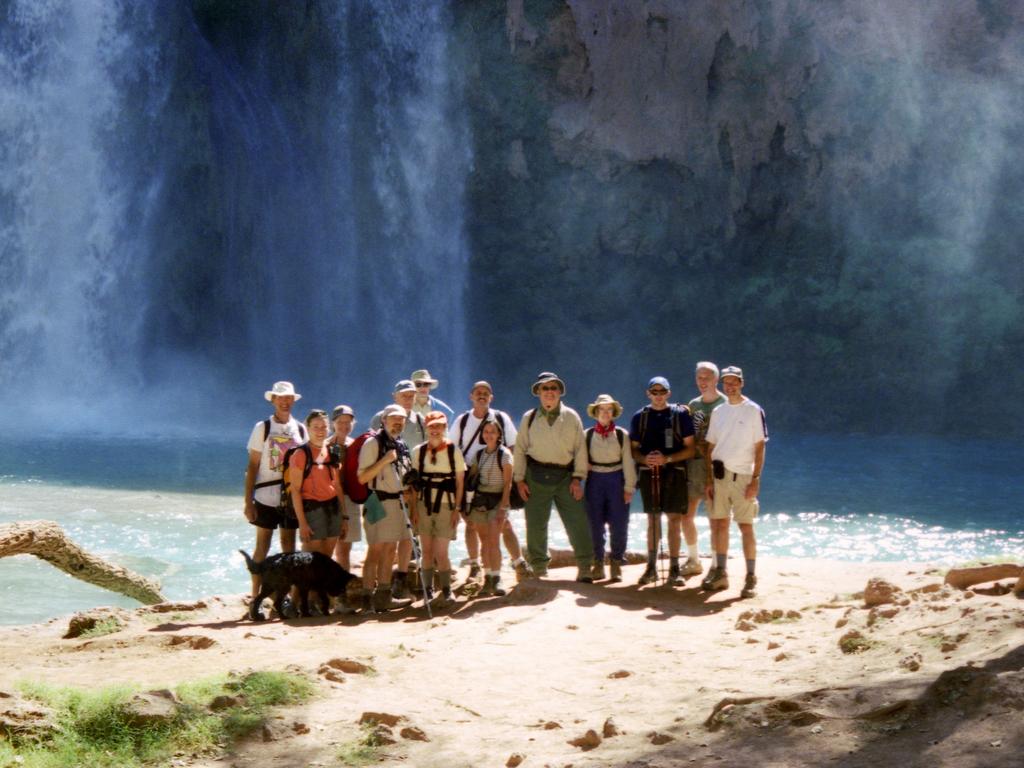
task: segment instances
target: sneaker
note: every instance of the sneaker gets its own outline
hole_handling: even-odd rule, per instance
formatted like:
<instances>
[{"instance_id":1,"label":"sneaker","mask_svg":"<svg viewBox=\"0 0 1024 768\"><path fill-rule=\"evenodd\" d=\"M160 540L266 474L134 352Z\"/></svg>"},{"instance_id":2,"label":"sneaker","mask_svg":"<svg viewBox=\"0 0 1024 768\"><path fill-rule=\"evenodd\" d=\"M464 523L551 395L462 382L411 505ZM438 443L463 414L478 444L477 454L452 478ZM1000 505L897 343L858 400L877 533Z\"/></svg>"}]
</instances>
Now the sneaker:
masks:
<instances>
[{"instance_id":1,"label":"sneaker","mask_svg":"<svg viewBox=\"0 0 1024 768\"><path fill-rule=\"evenodd\" d=\"M670 567L668 582L669 586L679 586L684 584L685 582L681 575L680 570L678 565Z\"/></svg>"},{"instance_id":2,"label":"sneaker","mask_svg":"<svg viewBox=\"0 0 1024 768\"><path fill-rule=\"evenodd\" d=\"M471 564L469 574L467 580L471 581L478 580L481 576L483 572L482 567L479 563L475 562Z\"/></svg>"},{"instance_id":3,"label":"sneaker","mask_svg":"<svg viewBox=\"0 0 1024 768\"><path fill-rule=\"evenodd\" d=\"M684 565L682 569L682 576L687 577L701 574L703 570L700 561L696 558L689 558Z\"/></svg>"},{"instance_id":4,"label":"sneaker","mask_svg":"<svg viewBox=\"0 0 1024 768\"><path fill-rule=\"evenodd\" d=\"M610 582L617 583L622 581L622 567L620 563L613 560L610 566Z\"/></svg>"},{"instance_id":5,"label":"sneaker","mask_svg":"<svg viewBox=\"0 0 1024 768\"><path fill-rule=\"evenodd\" d=\"M756 575L749 573L746 576L744 586L741 592L741 598L752 598L756 596L756 590L757 580Z\"/></svg>"},{"instance_id":6,"label":"sneaker","mask_svg":"<svg viewBox=\"0 0 1024 768\"><path fill-rule=\"evenodd\" d=\"M517 582L519 582L531 578L535 575L532 568L530 566L525 560L520 560L515 566L515 570Z\"/></svg>"},{"instance_id":7,"label":"sneaker","mask_svg":"<svg viewBox=\"0 0 1024 768\"><path fill-rule=\"evenodd\" d=\"M594 579L592 575L592 569L583 567L579 567L575 581L579 583L593 583Z\"/></svg>"},{"instance_id":8,"label":"sneaker","mask_svg":"<svg viewBox=\"0 0 1024 768\"><path fill-rule=\"evenodd\" d=\"M657 575L656 566L649 564L638 581L638 585L642 586L653 583L657 581Z\"/></svg>"},{"instance_id":9,"label":"sneaker","mask_svg":"<svg viewBox=\"0 0 1024 768\"><path fill-rule=\"evenodd\" d=\"M702 588L706 591L719 591L727 589L729 586L728 576L725 569L721 569L716 567L709 574L702 584Z\"/></svg>"},{"instance_id":10,"label":"sneaker","mask_svg":"<svg viewBox=\"0 0 1024 768\"><path fill-rule=\"evenodd\" d=\"M604 565L603 561L598 561L593 564L591 571L591 576L593 581L605 580L605 574Z\"/></svg>"}]
</instances>

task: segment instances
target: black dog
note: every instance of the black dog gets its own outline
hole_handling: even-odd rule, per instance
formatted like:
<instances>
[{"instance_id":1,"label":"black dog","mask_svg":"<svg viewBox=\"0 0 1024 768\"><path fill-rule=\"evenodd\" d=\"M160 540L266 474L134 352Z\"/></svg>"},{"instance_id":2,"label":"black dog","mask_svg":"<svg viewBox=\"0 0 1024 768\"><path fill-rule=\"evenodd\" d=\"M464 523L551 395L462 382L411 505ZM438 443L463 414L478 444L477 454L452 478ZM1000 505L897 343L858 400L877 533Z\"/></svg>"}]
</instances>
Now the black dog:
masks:
<instances>
[{"instance_id":1,"label":"black dog","mask_svg":"<svg viewBox=\"0 0 1024 768\"><path fill-rule=\"evenodd\" d=\"M283 602L293 585L298 589L300 599L299 614L305 617L310 615L308 601L310 589L319 592L321 612L326 616L329 611L329 601L327 595L335 596L345 593L348 583L357 578L329 557L319 553L307 552L285 553L276 554L257 564L245 551L239 550L244 557L250 573L260 575L262 580L259 594L252 602L249 609L249 618L254 621L265 620L260 607L264 599L273 594L273 605L279 617L283 617Z\"/></svg>"}]
</instances>

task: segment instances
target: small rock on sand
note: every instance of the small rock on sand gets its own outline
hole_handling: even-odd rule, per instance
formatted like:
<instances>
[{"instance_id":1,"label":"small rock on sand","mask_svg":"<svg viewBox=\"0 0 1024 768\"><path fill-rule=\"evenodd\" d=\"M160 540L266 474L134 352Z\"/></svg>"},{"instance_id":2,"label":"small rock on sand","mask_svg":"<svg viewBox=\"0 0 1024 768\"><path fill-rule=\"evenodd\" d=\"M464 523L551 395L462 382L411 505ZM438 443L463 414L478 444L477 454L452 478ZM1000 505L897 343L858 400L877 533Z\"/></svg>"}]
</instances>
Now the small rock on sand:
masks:
<instances>
[{"instance_id":1,"label":"small rock on sand","mask_svg":"<svg viewBox=\"0 0 1024 768\"><path fill-rule=\"evenodd\" d=\"M154 726L169 722L175 719L178 713L178 700L174 693L168 690L155 690L137 694L130 699L125 708L124 716L127 721L137 726Z\"/></svg>"},{"instance_id":2,"label":"small rock on sand","mask_svg":"<svg viewBox=\"0 0 1024 768\"><path fill-rule=\"evenodd\" d=\"M663 745L675 740L673 739L675 738L668 734L660 733L655 731L647 735L651 744L656 745Z\"/></svg>"},{"instance_id":3,"label":"small rock on sand","mask_svg":"<svg viewBox=\"0 0 1024 768\"><path fill-rule=\"evenodd\" d=\"M384 725L393 727L403 720L403 716L386 713L372 712L368 711L361 714L359 724Z\"/></svg>"},{"instance_id":4,"label":"small rock on sand","mask_svg":"<svg viewBox=\"0 0 1024 768\"><path fill-rule=\"evenodd\" d=\"M583 751L589 751L599 746L602 740L601 736L594 730L590 728L584 735L572 740L568 741L569 744L579 748Z\"/></svg>"},{"instance_id":5,"label":"small rock on sand","mask_svg":"<svg viewBox=\"0 0 1024 768\"><path fill-rule=\"evenodd\" d=\"M866 607L871 607L884 604L896 602L902 593L900 588L881 578L874 577L869 580L863 594L864 603Z\"/></svg>"},{"instance_id":6,"label":"small rock on sand","mask_svg":"<svg viewBox=\"0 0 1024 768\"><path fill-rule=\"evenodd\" d=\"M608 679L620 679L628 677L632 675L632 672L625 670L618 670L608 675Z\"/></svg>"},{"instance_id":7,"label":"small rock on sand","mask_svg":"<svg viewBox=\"0 0 1024 768\"><path fill-rule=\"evenodd\" d=\"M401 737L408 740L428 742L429 739L423 730L417 727L411 726L403 728L400 732Z\"/></svg>"},{"instance_id":8,"label":"small rock on sand","mask_svg":"<svg viewBox=\"0 0 1024 768\"><path fill-rule=\"evenodd\" d=\"M369 666L352 659L333 658L323 663L323 666L331 668L350 674L366 674L372 670Z\"/></svg>"},{"instance_id":9,"label":"small rock on sand","mask_svg":"<svg viewBox=\"0 0 1024 768\"><path fill-rule=\"evenodd\" d=\"M612 717L608 717L604 723L602 729L602 736L606 739L619 735L620 732Z\"/></svg>"},{"instance_id":10,"label":"small rock on sand","mask_svg":"<svg viewBox=\"0 0 1024 768\"><path fill-rule=\"evenodd\" d=\"M506 763L506 768L516 768L526 759L526 755L522 753L514 753L510 755Z\"/></svg>"},{"instance_id":11,"label":"small rock on sand","mask_svg":"<svg viewBox=\"0 0 1024 768\"><path fill-rule=\"evenodd\" d=\"M543 730L549 730L560 729L562 728L561 724L555 721L548 721L543 724Z\"/></svg>"}]
</instances>

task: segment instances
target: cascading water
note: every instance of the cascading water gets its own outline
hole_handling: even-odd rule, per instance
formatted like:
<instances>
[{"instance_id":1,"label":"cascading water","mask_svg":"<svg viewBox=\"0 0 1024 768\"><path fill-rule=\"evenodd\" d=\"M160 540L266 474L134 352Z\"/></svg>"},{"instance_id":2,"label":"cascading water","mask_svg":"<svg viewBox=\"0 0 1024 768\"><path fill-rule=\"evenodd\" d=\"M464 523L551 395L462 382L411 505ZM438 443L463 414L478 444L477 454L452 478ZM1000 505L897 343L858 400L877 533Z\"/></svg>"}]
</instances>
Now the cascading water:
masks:
<instances>
[{"instance_id":1,"label":"cascading water","mask_svg":"<svg viewBox=\"0 0 1024 768\"><path fill-rule=\"evenodd\" d=\"M472 157L460 86L449 60L450 8L444 3L352 3L304 10L270 4L193 3L188 6L33 1L8 4L0 40L0 196L2 259L0 263L0 382L28 394L24 415L73 406L75 427L92 426L86 409L95 401L95 421L117 428L134 417L179 419L183 397L189 404L190 422L217 414L223 424L260 414L259 395L276 378L293 378L313 406L347 400L368 411L386 402L392 381L425 366L445 378L445 391L465 391L468 378L463 310L467 262L463 223L464 188Z\"/></svg>"}]
</instances>

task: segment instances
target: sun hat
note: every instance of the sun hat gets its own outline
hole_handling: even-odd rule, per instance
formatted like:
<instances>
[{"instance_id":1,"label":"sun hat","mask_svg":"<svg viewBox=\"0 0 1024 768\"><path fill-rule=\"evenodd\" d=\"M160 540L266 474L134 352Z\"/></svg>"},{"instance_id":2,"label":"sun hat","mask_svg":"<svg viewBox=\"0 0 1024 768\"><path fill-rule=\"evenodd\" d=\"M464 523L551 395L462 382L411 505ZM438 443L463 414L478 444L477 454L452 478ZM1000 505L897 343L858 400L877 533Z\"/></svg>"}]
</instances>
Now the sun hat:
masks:
<instances>
[{"instance_id":1,"label":"sun hat","mask_svg":"<svg viewBox=\"0 0 1024 768\"><path fill-rule=\"evenodd\" d=\"M541 386L550 382L554 382L559 385L562 395L564 395L566 390L564 382L554 373L550 372L541 372L537 377L531 389L533 395L538 395Z\"/></svg>"},{"instance_id":2,"label":"sun hat","mask_svg":"<svg viewBox=\"0 0 1024 768\"><path fill-rule=\"evenodd\" d=\"M382 411L381 416L382 422L392 416L399 416L404 419L408 417L405 409L397 404L390 404Z\"/></svg>"},{"instance_id":3,"label":"sun hat","mask_svg":"<svg viewBox=\"0 0 1024 768\"><path fill-rule=\"evenodd\" d=\"M340 417L346 415L355 418L355 414L353 408L347 405L336 405L332 411L331 420L333 421Z\"/></svg>"},{"instance_id":4,"label":"sun hat","mask_svg":"<svg viewBox=\"0 0 1024 768\"><path fill-rule=\"evenodd\" d=\"M723 379L728 376L736 376L741 382L744 380L742 368L735 366L728 366L721 370L720 378Z\"/></svg>"},{"instance_id":5,"label":"sun hat","mask_svg":"<svg viewBox=\"0 0 1024 768\"><path fill-rule=\"evenodd\" d=\"M396 394L408 391L415 391L416 387L411 380L406 379L404 380L400 380L396 382L393 388L393 393Z\"/></svg>"},{"instance_id":6,"label":"sun hat","mask_svg":"<svg viewBox=\"0 0 1024 768\"><path fill-rule=\"evenodd\" d=\"M655 376L650 379L647 385L647 390L659 385L663 387L667 390L671 390L671 387L667 378L660 376Z\"/></svg>"},{"instance_id":7,"label":"sun hat","mask_svg":"<svg viewBox=\"0 0 1024 768\"><path fill-rule=\"evenodd\" d=\"M483 387L487 389L493 394L494 391L492 386L487 380L481 380L474 383L471 388L470 392L471 392L480 387Z\"/></svg>"},{"instance_id":8,"label":"sun hat","mask_svg":"<svg viewBox=\"0 0 1024 768\"><path fill-rule=\"evenodd\" d=\"M429 412L424 418L424 424L429 427L432 423L439 422L447 426L447 417L443 412L435 410Z\"/></svg>"},{"instance_id":9,"label":"sun hat","mask_svg":"<svg viewBox=\"0 0 1024 768\"><path fill-rule=\"evenodd\" d=\"M617 419L623 413L623 406L609 394L599 394L595 401L587 406L587 414L592 418L597 419L597 410L600 405L612 405L612 418Z\"/></svg>"},{"instance_id":10,"label":"sun hat","mask_svg":"<svg viewBox=\"0 0 1024 768\"><path fill-rule=\"evenodd\" d=\"M301 399L301 395L296 392L292 383L288 381L278 381L273 384L271 390L265 392L265 400L272 401L273 397L288 396L294 397L296 402Z\"/></svg>"},{"instance_id":11,"label":"sun hat","mask_svg":"<svg viewBox=\"0 0 1024 768\"><path fill-rule=\"evenodd\" d=\"M432 378L428 370L424 369L418 369L420 370L413 371L410 377L413 383L416 384L421 382L430 383L430 389L435 389L438 385L438 380Z\"/></svg>"}]
</instances>

